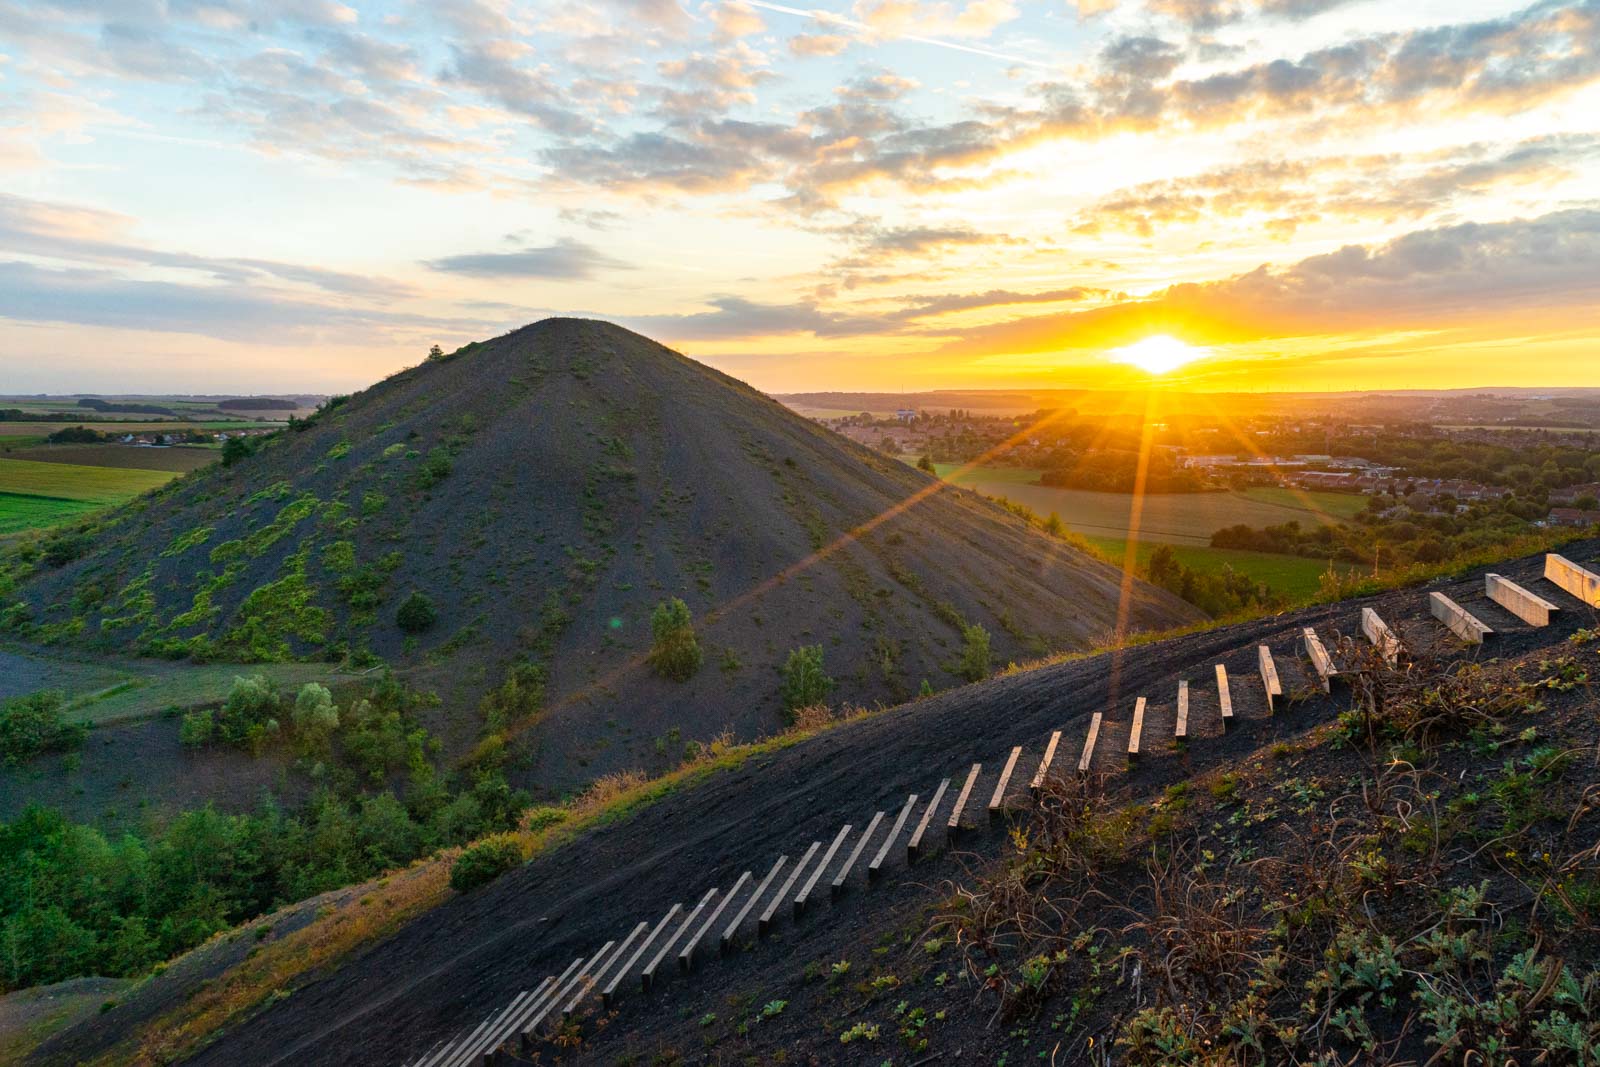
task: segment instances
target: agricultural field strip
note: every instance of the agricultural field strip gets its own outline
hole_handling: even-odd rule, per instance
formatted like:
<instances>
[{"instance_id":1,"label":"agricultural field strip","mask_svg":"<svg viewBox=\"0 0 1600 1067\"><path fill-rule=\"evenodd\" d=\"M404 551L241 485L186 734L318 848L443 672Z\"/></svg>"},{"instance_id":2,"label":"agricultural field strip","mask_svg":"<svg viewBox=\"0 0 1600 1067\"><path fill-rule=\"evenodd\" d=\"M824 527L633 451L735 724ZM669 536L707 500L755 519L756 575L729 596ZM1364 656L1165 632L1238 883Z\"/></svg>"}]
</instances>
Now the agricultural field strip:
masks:
<instances>
[{"instance_id":1,"label":"agricultural field strip","mask_svg":"<svg viewBox=\"0 0 1600 1067\"><path fill-rule=\"evenodd\" d=\"M0 493L5 493L93 503L113 504L165 484L174 476L174 472L31 461L11 458L0 458Z\"/></svg>"}]
</instances>

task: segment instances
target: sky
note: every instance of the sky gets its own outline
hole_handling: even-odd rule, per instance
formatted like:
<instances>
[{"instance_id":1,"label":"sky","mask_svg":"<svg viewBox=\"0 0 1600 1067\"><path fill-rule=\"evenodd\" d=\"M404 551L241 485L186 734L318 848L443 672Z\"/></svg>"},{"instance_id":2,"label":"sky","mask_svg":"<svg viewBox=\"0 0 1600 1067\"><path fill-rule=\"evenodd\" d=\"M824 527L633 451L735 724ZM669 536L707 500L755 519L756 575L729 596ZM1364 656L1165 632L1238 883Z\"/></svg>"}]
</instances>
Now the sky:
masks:
<instances>
[{"instance_id":1,"label":"sky","mask_svg":"<svg viewBox=\"0 0 1600 1067\"><path fill-rule=\"evenodd\" d=\"M820 8L745 0L439 0L349 4L328 0L0 0L0 393L349 391L418 361L435 342L447 350L556 314L615 320L769 391L1121 386L1141 379L1116 353L1150 336L1174 337L1201 355L1170 376L1187 389L1298 390L1600 384L1600 0L1523 3L1482 0L831 0Z\"/></svg>"}]
</instances>

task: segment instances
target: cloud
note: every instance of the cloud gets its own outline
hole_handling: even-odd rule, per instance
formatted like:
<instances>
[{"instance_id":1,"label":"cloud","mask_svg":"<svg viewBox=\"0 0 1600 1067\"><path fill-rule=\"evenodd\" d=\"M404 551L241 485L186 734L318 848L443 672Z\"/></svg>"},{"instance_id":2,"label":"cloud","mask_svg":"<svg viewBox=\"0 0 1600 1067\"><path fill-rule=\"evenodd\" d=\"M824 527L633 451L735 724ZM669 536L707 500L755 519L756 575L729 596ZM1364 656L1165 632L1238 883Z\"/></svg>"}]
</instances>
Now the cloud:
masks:
<instances>
[{"instance_id":1,"label":"cloud","mask_svg":"<svg viewBox=\"0 0 1600 1067\"><path fill-rule=\"evenodd\" d=\"M591 246L570 238L564 238L549 246L527 248L513 252L491 252L462 254L426 261L425 265L435 271L479 278L510 278L560 280L584 280L603 270L628 269L627 265Z\"/></svg>"},{"instance_id":2,"label":"cloud","mask_svg":"<svg viewBox=\"0 0 1600 1067\"><path fill-rule=\"evenodd\" d=\"M209 257L149 248L126 240L134 220L111 212L0 194L0 243L8 252L79 263L192 271L216 281L245 286L272 279L309 286L328 293L384 302L416 295L411 288L388 279L342 272L320 267L247 257Z\"/></svg>"},{"instance_id":3,"label":"cloud","mask_svg":"<svg viewBox=\"0 0 1600 1067\"><path fill-rule=\"evenodd\" d=\"M740 0L725 0L710 6L710 18L715 28L715 34L719 39L730 40L766 31L766 23L754 8Z\"/></svg>"},{"instance_id":4,"label":"cloud","mask_svg":"<svg viewBox=\"0 0 1600 1067\"><path fill-rule=\"evenodd\" d=\"M398 336L412 336L431 331L470 331L483 329L481 321L441 319L403 313L318 303L254 288L231 285L192 285L125 278L109 271L81 268L54 270L19 261L0 261L0 317L14 320L196 334L224 340L263 344L286 344L338 338L367 344Z\"/></svg>"},{"instance_id":5,"label":"cloud","mask_svg":"<svg viewBox=\"0 0 1600 1067\"><path fill-rule=\"evenodd\" d=\"M712 297L704 301L716 310L678 315L621 316L617 321L645 334L670 340L715 340L795 334L810 334L816 336L841 336L873 333L883 329L888 320L874 316L860 316L824 311L813 303L769 304L729 295Z\"/></svg>"},{"instance_id":6,"label":"cloud","mask_svg":"<svg viewBox=\"0 0 1600 1067\"><path fill-rule=\"evenodd\" d=\"M851 10L854 18L878 35L889 37L912 35L927 37L986 38L998 27L1017 18L1021 12L1012 0L969 0L965 3L931 2L924 0L855 0Z\"/></svg>"},{"instance_id":7,"label":"cloud","mask_svg":"<svg viewBox=\"0 0 1600 1067\"><path fill-rule=\"evenodd\" d=\"M798 34L788 39L787 46L792 54L803 57L830 57L840 54L848 48L852 41L849 37L836 34Z\"/></svg>"},{"instance_id":8,"label":"cloud","mask_svg":"<svg viewBox=\"0 0 1600 1067\"><path fill-rule=\"evenodd\" d=\"M1197 343L1227 343L1373 330L1436 329L1468 324L1501 328L1514 316L1539 313L1547 325L1563 312L1574 313L1600 302L1600 210L1571 209L1534 218L1492 223L1466 223L1416 231L1373 247L1352 245L1278 269L1267 266L1217 282L1177 284L1143 299L1121 301L1091 310L1026 318L968 330L942 350L955 353L1028 353L1113 347L1152 333L1175 333Z\"/></svg>"}]
</instances>

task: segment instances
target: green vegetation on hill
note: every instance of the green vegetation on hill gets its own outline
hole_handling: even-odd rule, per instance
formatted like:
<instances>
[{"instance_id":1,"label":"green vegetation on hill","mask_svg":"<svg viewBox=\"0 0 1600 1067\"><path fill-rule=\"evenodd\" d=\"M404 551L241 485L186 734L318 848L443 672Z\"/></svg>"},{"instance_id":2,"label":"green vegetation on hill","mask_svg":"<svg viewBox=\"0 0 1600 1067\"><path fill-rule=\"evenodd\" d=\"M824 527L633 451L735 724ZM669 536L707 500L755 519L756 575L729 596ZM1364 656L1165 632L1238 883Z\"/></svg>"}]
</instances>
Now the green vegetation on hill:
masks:
<instances>
[{"instance_id":1,"label":"green vegetation on hill","mask_svg":"<svg viewBox=\"0 0 1600 1067\"><path fill-rule=\"evenodd\" d=\"M514 827L530 801L495 772L478 768L447 779L433 764L436 748L414 716L427 701L390 678L346 709L335 708L327 689L310 682L291 699L260 678L240 678L221 710L191 713L182 726L186 744L234 744L257 750L291 740L305 773L321 783L303 810L289 813L270 803L250 814L228 815L207 806L114 838L45 809L30 807L9 823L0 822L0 991L87 974L135 976L224 929L288 903L374 876L436 850ZM50 697L9 701L0 720L0 755L10 757L14 739L34 751L73 728L49 717Z\"/></svg>"}]
</instances>

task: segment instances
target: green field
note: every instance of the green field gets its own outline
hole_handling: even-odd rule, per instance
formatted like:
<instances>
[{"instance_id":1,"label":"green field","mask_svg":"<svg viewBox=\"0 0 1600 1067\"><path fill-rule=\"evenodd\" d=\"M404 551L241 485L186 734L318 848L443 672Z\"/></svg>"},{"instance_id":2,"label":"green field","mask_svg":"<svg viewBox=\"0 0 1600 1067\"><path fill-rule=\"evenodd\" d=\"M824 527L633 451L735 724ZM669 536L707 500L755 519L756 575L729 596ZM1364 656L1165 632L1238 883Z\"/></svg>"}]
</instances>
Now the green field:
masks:
<instances>
[{"instance_id":1,"label":"green field","mask_svg":"<svg viewBox=\"0 0 1600 1067\"><path fill-rule=\"evenodd\" d=\"M45 435L68 427L85 426L108 433L175 432L190 429L227 430L267 428L283 428L287 423L280 421L265 421L241 419L210 419L193 421L152 418L124 421L86 416L81 419L48 422L44 421L0 421L0 436L34 436Z\"/></svg>"},{"instance_id":2,"label":"green field","mask_svg":"<svg viewBox=\"0 0 1600 1067\"><path fill-rule=\"evenodd\" d=\"M1328 561L1288 555L1187 545L1171 545L1174 555L1181 563L1195 570L1211 572L1220 571L1224 565L1296 600L1316 594L1320 586L1320 577L1329 567ZM1092 536L1085 538L1118 564L1123 560L1127 547L1126 539ZM1146 563L1157 544L1148 541L1140 543L1136 558L1140 564ZM1351 569L1349 564L1334 564L1336 571L1347 572Z\"/></svg>"},{"instance_id":3,"label":"green field","mask_svg":"<svg viewBox=\"0 0 1600 1067\"><path fill-rule=\"evenodd\" d=\"M337 674L333 666L326 663L234 664L192 664L116 658L94 661L17 649L0 649L0 699L43 690L60 691L67 699L69 716L75 720L101 724L156 716L173 707L186 708L218 702L225 698L235 676L262 674L282 689L293 689L311 680L330 685L354 676Z\"/></svg>"},{"instance_id":4,"label":"green field","mask_svg":"<svg viewBox=\"0 0 1600 1067\"><path fill-rule=\"evenodd\" d=\"M1334 525L1365 506L1365 499L1354 495L1272 488L1237 491L1177 494L1147 494L1143 499L1140 527L1142 540L1207 547L1212 532L1238 522L1257 527L1297 520L1303 525ZM952 477L957 465L937 464L938 473L957 484L1023 504L1042 516L1055 512L1069 528L1090 537L1126 538L1132 524L1133 495L1052 487L1036 484L1040 471L1025 468L983 467Z\"/></svg>"},{"instance_id":5,"label":"green field","mask_svg":"<svg viewBox=\"0 0 1600 1067\"><path fill-rule=\"evenodd\" d=\"M102 505L119 503L148 490L162 486L174 476L173 472L59 463L49 463L10 458L0 458L0 493L42 497Z\"/></svg>"},{"instance_id":6,"label":"green field","mask_svg":"<svg viewBox=\"0 0 1600 1067\"><path fill-rule=\"evenodd\" d=\"M32 529L46 528L66 522L99 509L102 505L96 503L0 492L0 537Z\"/></svg>"}]
</instances>

